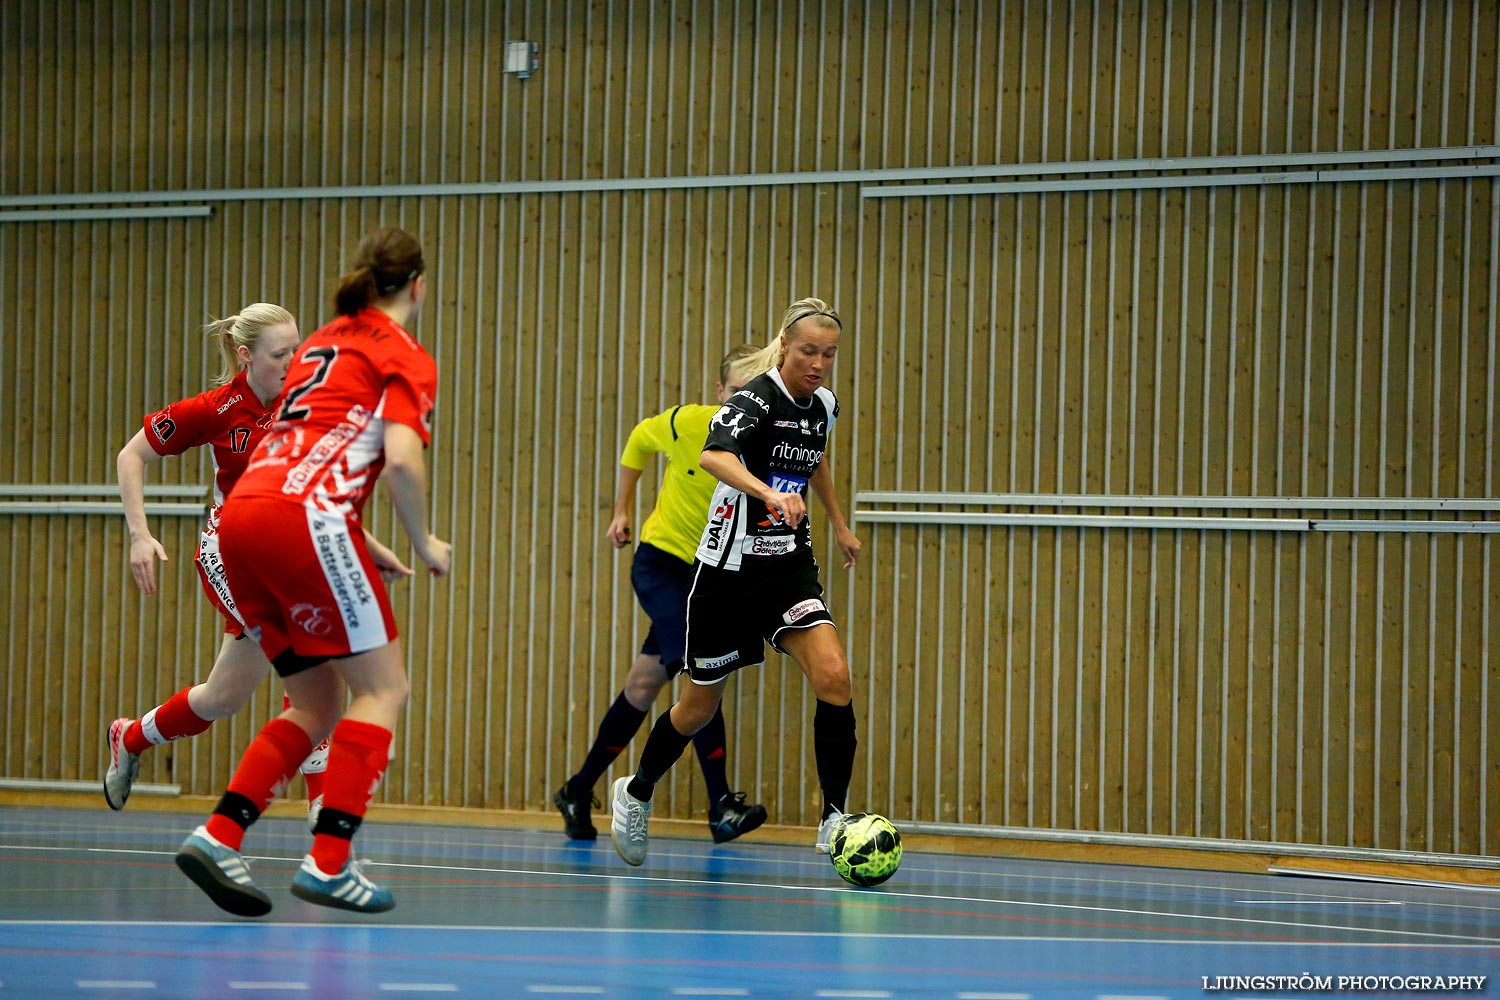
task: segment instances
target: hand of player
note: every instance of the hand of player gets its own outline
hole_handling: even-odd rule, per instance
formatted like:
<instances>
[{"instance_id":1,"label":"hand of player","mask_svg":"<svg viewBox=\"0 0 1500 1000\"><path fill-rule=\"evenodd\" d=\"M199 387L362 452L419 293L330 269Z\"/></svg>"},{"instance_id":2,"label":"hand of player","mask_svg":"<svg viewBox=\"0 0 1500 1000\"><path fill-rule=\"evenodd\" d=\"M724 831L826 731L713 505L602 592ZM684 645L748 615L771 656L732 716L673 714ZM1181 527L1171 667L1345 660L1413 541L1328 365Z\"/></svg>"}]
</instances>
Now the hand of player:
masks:
<instances>
[{"instance_id":1,"label":"hand of player","mask_svg":"<svg viewBox=\"0 0 1500 1000\"><path fill-rule=\"evenodd\" d=\"M623 548L631 543L631 531L629 514L616 514L609 524L606 535L616 549Z\"/></svg>"},{"instance_id":2,"label":"hand of player","mask_svg":"<svg viewBox=\"0 0 1500 1000\"><path fill-rule=\"evenodd\" d=\"M439 577L446 576L451 567L452 551L451 544L438 538L434 535L429 533L424 542L419 548L418 555L428 567L432 575Z\"/></svg>"},{"instance_id":3,"label":"hand of player","mask_svg":"<svg viewBox=\"0 0 1500 1000\"><path fill-rule=\"evenodd\" d=\"M131 568L134 580L139 592L145 596L152 596L156 593L155 562L158 558L164 562L169 561L168 557L160 543L152 536L148 535L143 538L132 540L130 554Z\"/></svg>"},{"instance_id":4,"label":"hand of player","mask_svg":"<svg viewBox=\"0 0 1500 1000\"><path fill-rule=\"evenodd\" d=\"M372 560L384 581L388 583L406 577L414 576L414 570L404 564L394 552L376 539L367 535L366 544Z\"/></svg>"},{"instance_id":5,"label":"hand of player","mask_svg":"<svg viewBox=\"0 0 1500 1000\"><path fill-rule=\"evenodd\" d=\"M765 503L778 514L781 520L791 528L796 529L806 515L806 502L800 493L784 493L772 491L765 499Z\"/></svg>"},{"instance_id":6,"label":"hand of player","mask_svg":"<svg viewBox=\"0 0 1500 1000\"><path fill-rule=\"evenodd\" d=\"M846 560L843 568L848 569L853 568L862 549L862 544L849 527L845 526L836 530L835 540L838 548Z\"/></svg>"}]
</instances>

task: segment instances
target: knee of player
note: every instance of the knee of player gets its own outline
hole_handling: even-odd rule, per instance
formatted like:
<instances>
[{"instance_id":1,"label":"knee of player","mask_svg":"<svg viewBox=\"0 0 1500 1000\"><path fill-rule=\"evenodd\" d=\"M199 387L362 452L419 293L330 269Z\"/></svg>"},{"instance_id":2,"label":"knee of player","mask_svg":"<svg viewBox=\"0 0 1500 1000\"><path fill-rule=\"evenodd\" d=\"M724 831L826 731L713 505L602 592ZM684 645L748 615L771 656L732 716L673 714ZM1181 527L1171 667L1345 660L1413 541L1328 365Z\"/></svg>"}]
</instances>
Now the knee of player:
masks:
<instances>
[{"instance_id":1,"label":"knee of player","mask_svg":"<svg viewBox=\"0 0 1500 1000\"><path fill-rule=\"evenodd\" d=\"M842 664L828 664L825 668L815 672L813 680L814 693L818 699L831 704L840 706L849 704L852 699L852 683L847 668Z\"/></svg>"},{"instance_id":2,"label":"knee of player","mask_svg":"<svg viewBox=\"0 0 1500 1000\"><path fill-rule=\"evenodd\" d=\"M656 700L664 684L664 680L633 669L627 677L624 692L627 699L635 708L643 710Z\"/></svg>"},{"instance_id":3,"label":"knee of player","mask_svg":"<svg viewBox=\"0 0 1500 1000\"><path fill-rule=\"evenodd\" d=\"M717 706L712 707L696 705L685 702L680 702L673 708L671 720L674 727L684 736L693 736L705 726L714 716Z\"/></svg>"}]
</instances>

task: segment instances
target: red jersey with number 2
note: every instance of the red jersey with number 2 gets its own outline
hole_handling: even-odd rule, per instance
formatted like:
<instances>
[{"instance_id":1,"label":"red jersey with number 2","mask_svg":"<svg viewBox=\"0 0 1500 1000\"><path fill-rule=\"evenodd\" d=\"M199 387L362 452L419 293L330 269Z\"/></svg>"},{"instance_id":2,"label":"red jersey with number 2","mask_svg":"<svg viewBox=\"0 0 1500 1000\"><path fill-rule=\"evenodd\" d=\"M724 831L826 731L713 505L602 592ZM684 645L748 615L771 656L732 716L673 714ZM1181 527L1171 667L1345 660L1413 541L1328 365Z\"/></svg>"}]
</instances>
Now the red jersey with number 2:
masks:
<instances>
[{"instance_id":1,"label":"red jersey with number 2","mask_svg":"<svg viewBox=\"0 0 1500 1000\"><path fill-rule=\"evenodd\" d=\"M224 501L245 470L254 450L271 426L274 409L264 407L249 386L247 370L242 369L226 384L177 402L145 417L143 423L147 441L160 456L180 455L202 445L210 445L214 466L214 501L208 517L209 531L215 527Z\"/></svg>"},{"instance_id":2,"label":"red jersey with number 2","mask_svg":"<svg viewBox=\"0 0 1500 1000\"><path fill-rule=\"evenodd\" d=\"M438 384L435 361L415 339L383 312L370 307L351 317L340 317L316 331L302 344L290 367L275 424L256 450L236 490L236 499L283 499L357 520L384 466L384 426L388 420L410 426L427 445L431 436L431 415Z\"/></svg>"}]
</instances>

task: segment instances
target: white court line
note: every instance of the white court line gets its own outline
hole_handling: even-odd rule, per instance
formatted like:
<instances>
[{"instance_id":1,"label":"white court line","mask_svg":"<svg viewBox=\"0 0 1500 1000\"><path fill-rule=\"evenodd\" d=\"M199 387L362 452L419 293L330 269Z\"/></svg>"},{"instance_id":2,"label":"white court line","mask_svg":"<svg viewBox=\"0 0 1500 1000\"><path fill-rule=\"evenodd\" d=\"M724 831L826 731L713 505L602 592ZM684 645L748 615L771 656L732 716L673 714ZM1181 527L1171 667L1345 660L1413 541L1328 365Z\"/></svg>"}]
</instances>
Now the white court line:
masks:
<instances>
[{"instance_id":1,"label":"white court line","mask_svg":"<svg viewBox=\"0 0 1500 1000\"><path fill-rule=\"evenodd\" d=\"M249 991L304 991L309 988L307 983L301 982L250 981L231 981L227 984L229 989Z\"/></svg>"},{"instance_id":2,"label":"white court line","mask_svg":"<svg viewBox=\"0 0 1500 1000\"><path fill-rule=\"evenodd\" d=\"M981 992L961 992L956 995L956 1000L1032 1000L1031 994L1025 993Z\"/></svg>"},{"instance_id":3,"label":"white court line","mask_svg":"<svg viewBox=\"0 0 1500 1000\"><path fill-rule=\"evenodd\" d=\"M558 872L476 866L382 863L385 868L501 875L519 875L551 879L606 880L668 885L687 885L720 888L745 888L802 893L828 893L857 894L862 902L872 903L877 899L959 902L1000 907L1009 906L1192 921L1259 925L1275 928L1296 928L1320 931L1481 943L1491 945L1500 944L1499 938L1405 930L1204 914L1164 910L1150 910L1052 902L883 890L875 895L853 887L840 885L814 886L758 882L662 877L608 873ZM109 853L140 854L155 856L175 856L173 852L111 849ZM245 856L250 860L290 863L300 863L300 859L263 856Z\"/></svg>"},{"instance_id":4,"label":"white court line","mask_svg":"<svg viewBox=\"0 0 1500 1000\"><path fill-rule=\"evenodd\" d=\"M454 984L390 983L382 983L377 986L381 991L404 992L458 992L458 987Z\"/></svg>"},{"instance_id":5,"label":"white court line","mask_svg":"<svg viewBox=\"0 0 1500 1000\"><path fill-rule=\"evenodd\" d=\"M1500 939L1476 939L1484 943L1451 943L1302 940L1227 940L1198 938L1108 937L1082 937L1066 935L1010 935L894 933L862 933L823 931L763 931L684 928L637 928L522 925L424 924L379 923L357 926L361 935L379 931L411 931L503 933L649 935L827 938L841 940L887 940L1061 943L1089 946L1108 944L1280 948L1422 949L1463 952L1472 950L1489 951L1500 949ZM191 921L0 919L0 926L27 926L122 927L135 929L151 927L270 929L299 928L329 931L355 926L295 921L255 923L207 920Z\"/></svg>"},{"instance_id":6,"label":"white court line","mask_svg":"<svg viewBox=\"0 0 1500 1000\"><path fill-rule=\"evenodd\" d=\"M98 980L80 980L75 982L76 987L80 989L118 989L141 990L154 990L158 987L154 981L120 981Z\"/></svg>"},{"instance_id":7,"label":"white court line","mask_svg":"<svg viewBox=\"0 0 1500 1000\"><path fill-rule=\"evenodd\" d=\"M1236 904L1247 905L1278 905L1290 907L1307 906L1402 906L1406 904L1402 901L1356 900L1341 900L1261 899L1244 899L1232 901Z\"/></svg>"},{"instance_id":8,"label":"white court line","mask_svg":"<svg viewBox=\"0 0 1500 1000\"><path fill-rule=\"evenodd\" d=\"M741 988L694 987L674 987L671 991L673 995L688 996L749 996L749 990Z\"/></svg>"},{"instance_id":9,"label":"white court line","mask_svg":"<svg viewBox=\"0 0 1500 1000\"><path fill-rule=\"evenodd\" d=\"M870 990L872 991L824 989L815 991L815 996L829 998L871 998L871 1000L883 1000L883 998L890 998L894 995L890 991Z\"/></svg>"},{"instance_id":10,"label":"white court line","mask_svg":"<svg viewBox=\"0 0 1500 1000\"><path fill-rule=\"evenodd\" d=\"M1248 891L1244 884L1184 883L1151 879L1061 875L922 864L917 861L919 855L909 854L903 872L992 877L1012 881L1067 882L1094 885L1187 889L1223 893ZM652 858L736 860L757 864L791 865L827 869L826 860L805 860L794 858L771 858L747 852L718 851L707 853L684 850L652 850ZM57 824L12 820L8 825L12 831L42 832L50 835L60 829L66 832L91 833L97 830L95 826ZM121 849L32 845L0 845L0 850L20 849L112 853L161 853L146 851L132 852ZM1450 909L1500 910L1500 907L1433 900L1410 900L1411 905ZM132 831L181 837L181 828L139 827ZM493 847L495 842L487 840L456 840L451 842L454 847ZM1450 883L1415 881L1413 886L1446 889L1460 888ZM1255 889L1262 892L1295 899L1304 894L1289 890ZM540 836L540 831L514 830L514 834ZM300 864L302 857L282 859L294 865ZM295 817L285 816L272 819L293 822Z\"/></svg>"},{"instance_id":11,"label":"white court line","mask_svg":"<svg viewBox=\"0 0 1500 1000\"><path fill-rule=\"evenodd\" d=\"M604 992L604 988L599 986L581 986L559 985L533 984L526 987L527 991L533 993L550 994L589 995L601 994Z\"/></svg>"},{"instance_id":12,"label":"white court line","mask_svg":"<svg viewBox=\"0 0 1500 1000\"><path fill-rule=\"evenodd\" d=\"M1096 1000L1171 1000L1167 997L1152 995L1129 995L1101 994L1096 996Z\"/></svg>"}]
</instances>

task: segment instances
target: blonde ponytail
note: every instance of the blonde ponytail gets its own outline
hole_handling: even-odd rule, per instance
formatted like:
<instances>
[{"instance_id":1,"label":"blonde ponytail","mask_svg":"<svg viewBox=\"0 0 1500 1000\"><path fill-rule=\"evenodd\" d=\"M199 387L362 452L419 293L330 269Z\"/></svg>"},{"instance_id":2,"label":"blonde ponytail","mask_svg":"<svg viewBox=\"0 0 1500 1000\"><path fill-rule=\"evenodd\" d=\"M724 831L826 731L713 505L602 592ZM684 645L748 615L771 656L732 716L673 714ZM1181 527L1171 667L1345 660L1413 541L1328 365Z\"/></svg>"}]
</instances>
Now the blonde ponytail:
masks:
<instances>
[{"instance_id":1,"label":"blonde ponytail","mask_svg":"<svg viewBox=\"0 0 1500 1000\"><path fill-rule=\"evenodd\" d=\"M269 303L253 303L236 315L211 321L204 328L204 332L216 342L222 357L221 369L213 381L213 385L224 385L233 380L241 366L237 352L239 345L253 350L268 327L283 324L296 324L293 315L281 306Z\"/></svg>"}]
</instances>

